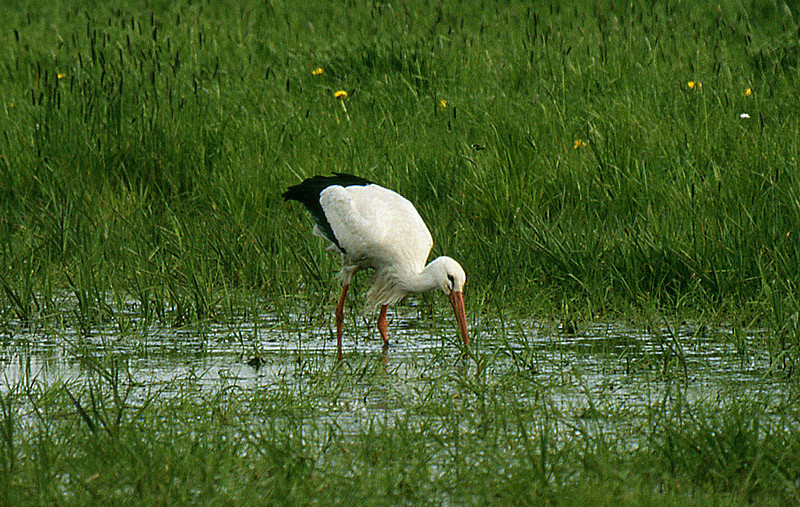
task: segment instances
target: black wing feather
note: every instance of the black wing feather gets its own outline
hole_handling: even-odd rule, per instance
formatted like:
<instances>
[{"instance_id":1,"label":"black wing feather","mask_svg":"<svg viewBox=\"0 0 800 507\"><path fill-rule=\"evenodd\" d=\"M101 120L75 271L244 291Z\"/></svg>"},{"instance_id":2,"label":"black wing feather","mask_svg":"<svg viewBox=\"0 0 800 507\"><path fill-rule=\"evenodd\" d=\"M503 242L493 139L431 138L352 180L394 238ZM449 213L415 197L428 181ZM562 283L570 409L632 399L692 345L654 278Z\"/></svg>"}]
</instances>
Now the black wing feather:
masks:
<instances>
[{"instance_id":1,"label":"black wing feather","mask_svg":"<svg viewBox=\"0 0 800 507\"><path fill-rule=\"evenodd\" d=\"M373 183L368 180L352 175L340 173L333 173L333 176L316 176L306 179L299 184L289 187L282 195L285 201L294 200L304 205L325 237L339 248L343 253L344 250L337 240L320 204L320 194L326 188L333 185L337 185L345 187L352 186L365 186Z\"/></svg>"}]
</instances>

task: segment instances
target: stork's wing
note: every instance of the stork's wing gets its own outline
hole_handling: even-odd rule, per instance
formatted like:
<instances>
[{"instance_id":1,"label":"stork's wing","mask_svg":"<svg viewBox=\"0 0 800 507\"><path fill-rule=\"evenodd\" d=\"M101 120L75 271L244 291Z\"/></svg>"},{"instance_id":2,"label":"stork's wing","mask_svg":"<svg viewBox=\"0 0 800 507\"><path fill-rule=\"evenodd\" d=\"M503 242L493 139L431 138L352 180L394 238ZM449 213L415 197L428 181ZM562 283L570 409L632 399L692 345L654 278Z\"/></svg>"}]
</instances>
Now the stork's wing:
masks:
<instances>
[{"instance_id":1,"label":"stork's wing","mask_svg":"<svg viewBox=\"0 0 800 507\"><path fill-rule=\"evenodd\" d=\"M335 249L343 250L338 242L328 222L320 202L320 195L327 187L337 185L342 187L370 185L370 181L356 176L334 172L332 176L314 176L288 188L282 195L285 200L294 200L302 203L310 213L315 223L314 233L324 237L330 241Z\"/></svg>"},{"instance_id":2,"label":"stork's wing","mask_svg":"<svg viewBox=\"0 0 800 507\"><path fill-rule=\"evenodd\" d=\"M397 193L374 184L363 186L330 186L320 193L320 203L338 243L351 258L366 261L374 267L379 268L384 264L401 263L409 269L421 270L424 265L432 246L432 238L425 224L412 204Z\"/></svg>"}]
</instances>

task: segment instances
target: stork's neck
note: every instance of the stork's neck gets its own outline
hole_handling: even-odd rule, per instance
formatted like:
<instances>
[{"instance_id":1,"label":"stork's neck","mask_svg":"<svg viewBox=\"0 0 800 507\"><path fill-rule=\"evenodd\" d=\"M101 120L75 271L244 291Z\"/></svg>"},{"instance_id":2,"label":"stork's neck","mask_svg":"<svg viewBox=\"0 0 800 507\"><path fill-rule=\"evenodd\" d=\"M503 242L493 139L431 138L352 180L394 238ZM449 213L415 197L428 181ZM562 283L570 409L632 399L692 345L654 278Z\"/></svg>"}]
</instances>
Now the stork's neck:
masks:
<instances>
[{"instance_id":1,"label":"stork's neck","mask_svg":"<svg viewBox=\"0 0 800 507\"><path fill-rule=\"evenodd\" d=\"M408 274L402 281L402 284L408 292L421 293L440 288L440 281L445 275L440 262L443 257L435 259L425 266L421 272Z\"/></svg>"},{"instance_id":2,"label":"stork's neck","mask_svg":"<svg viewBox=\"0 0 800 507\"><path fill-rule=\"evenodd\" d=\"M391 304L401 300L408 292L421 293L437 289L448 295L453 290L461 293L466 279L463 270L459 264L451 258L444 256L436 259L420 270L408 267L403 267L402 263L391 264L383 269L378 269L372 286L367 294L367 308L374 308L380 305Z\"/></svg>"}]
</instances>

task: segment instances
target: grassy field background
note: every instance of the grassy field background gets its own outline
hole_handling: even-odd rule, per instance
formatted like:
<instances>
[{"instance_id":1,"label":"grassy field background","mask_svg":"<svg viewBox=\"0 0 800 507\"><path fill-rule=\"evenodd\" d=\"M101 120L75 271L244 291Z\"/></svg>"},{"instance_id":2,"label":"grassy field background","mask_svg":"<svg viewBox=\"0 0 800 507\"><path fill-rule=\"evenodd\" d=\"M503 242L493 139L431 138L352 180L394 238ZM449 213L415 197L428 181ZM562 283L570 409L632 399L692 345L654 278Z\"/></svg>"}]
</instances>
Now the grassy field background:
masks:
<instances>
[{"instance_id":1,"label":"grassy field background","mask_svg":"<svg viewBox=\"0 0 800 507\"><path fill-rule=\"evenodd\" d=\"M453 255L465 265L475 311L490 300L522 310L559 308L565 301L600 312L652 304L667 310L769 313L774 296L796 307L800 199L798 195L798 42L796 14L776 1L706 5L599 3L532 8L516 3L469 9L457 3L291 5L278 3L109 3L88 10L72 2L7 4L2 11L2 222L2 277L30 314L32 296L75 285L126 292L155 300L187 298L188 316L207 315L230 289L261 290L271 304L311 282L327 284L338 260L327 260L308 236L308 220L297 207L283 204L279 193L302 177L338 171L355 173L396 189L416 203L435 237L435 252ZM343 103L332 98L337 89L349 92Z\"/></svg>"},{"instance_id":2,"label":"grassy field background","mask_svg":"<svg viewBox=\"0 0 800 507\"><path fill-rule=\"evenodd\" d=\"M769 0L705 2L435 2L184 2L108 1L89 6L82 1L4 1L0 15L0 327L60 324L85 330L113 319L133 300L142 320L170 327L270 312L286 316L309 308L316 323L329 321L338 263L310 233L310 221L300 207L283 203L279 193L304 177L336 171L353 173L395 189L416 204L434 236L434 253L456 257L468 273L467 316L554 317L568 320L666 315L769 329L763 348L790 372L800 361L798 297L800 254L800 12L794 3ZM300 498L335 482L332 476L309 482L309 457L287 442L272 442L266 460L288 477L279 499ZM734 484L747 473L725 469L721 498L784 498L767 486L739 491ZM595 468L594 482L613 484L607 498L629 498L620 475L604 475L618 455ZM448 496L465 503L488 494L511 499L507 485L475 482L471 494ZM14 452L7 452L3 477L30 493L36 481L18 479ZM690 449L707 428L695 417L696 426L670 426ZM144 499L171 498L142 464ZM547 467L538 469L531 499L549 498ZM791 434L777 427L761 451L785 448ZM526 487L534 462L515 462L511 475ZM721 416L723 426L760 410L753 403ZM716 492L713 479L697 468L697 493ZM209 454L230 434L224 425L209 433L222 440L202 442ZM144 425L156 432L164 431L161 406ZM797 468L775 468L797 492ZM227 398L215 401L235 411L252 401ZM42 503L59 497L58 488L49 482ZM61 297L66 293L78 304L65 314ZM363 447L366 463L380 450ZM592 488L578 488L577 497L592 496ZM27 443L42 453L47 440ZM664 453L678 440L664 437ZM5 449L18 449L10 432ZM304 403L284 392L293 406ZM71 404L61 391L57 403Z\"/></svg>"}]
</instances>

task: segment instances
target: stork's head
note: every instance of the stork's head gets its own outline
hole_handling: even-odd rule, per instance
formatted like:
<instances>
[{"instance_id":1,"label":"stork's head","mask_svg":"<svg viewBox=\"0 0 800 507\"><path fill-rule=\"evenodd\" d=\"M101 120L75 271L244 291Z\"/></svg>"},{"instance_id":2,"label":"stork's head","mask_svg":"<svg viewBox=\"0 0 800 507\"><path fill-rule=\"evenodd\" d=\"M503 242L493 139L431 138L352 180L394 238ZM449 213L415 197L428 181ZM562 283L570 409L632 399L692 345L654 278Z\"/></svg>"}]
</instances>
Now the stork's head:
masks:
<instances>
[{"instance_id":1,"label":"stork's head","mask_svg":"<svg viewBox=\"0 0 800 507\"><path fill-rule=\"evenodd\" d=\"M469 341L463 296L463 288L466 282L466 276L464 271L460 264L450 257L443 256L436 259L431 263L435 268L435 279L440 289L448 296L455 315L464 344L468 345Z\"/></svg>"},{"instance_id":2,"label":"stork's head","mask_svg":"<svg viewBox=\"0 0 800 507\"><path fill-rule=\"evenodd\" d=\"M448 296L453 292L462 292L466 281L466 275L459 263L450 257L443 256L434 260L430 265L435 268L435 278L438 286L441 291Z\"/></svg>"}]
</instances>

